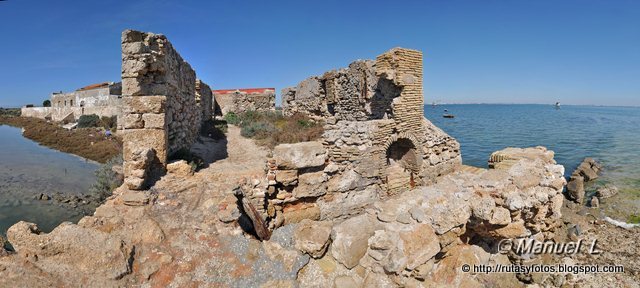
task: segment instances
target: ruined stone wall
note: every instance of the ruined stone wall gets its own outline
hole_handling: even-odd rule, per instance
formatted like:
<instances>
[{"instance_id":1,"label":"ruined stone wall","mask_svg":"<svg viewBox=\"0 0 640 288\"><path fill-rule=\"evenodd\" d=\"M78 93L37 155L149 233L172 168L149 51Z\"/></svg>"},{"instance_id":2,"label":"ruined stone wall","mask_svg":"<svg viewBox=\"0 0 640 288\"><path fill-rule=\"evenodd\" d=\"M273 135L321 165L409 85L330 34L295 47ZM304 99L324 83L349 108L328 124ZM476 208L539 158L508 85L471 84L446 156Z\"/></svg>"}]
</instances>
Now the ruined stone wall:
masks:
<instances>
[{"instance_id":1,"label":"ruined stone wall","mask_svg":"<svg viewBox=\"0 0 640 288\"><path fill-rule=\"evenodd\" d=\"M209 85L203 82L199 79L196 79L196 102L202 111L202 121L206 121L211 119L212 115L213 103L212 104L213 98L212 91Z\"/></svg>"},{"instance_id":2,"label":"ruined stone wall","mask_svg":"<svg viewBox=\"0 0 640 288\"><path fill-rule=\"evenodd\" d=\"M329 152L329 160L335 162L342 170L354 169L371 178L377 179L385 184L385 190L392 194L431 181L441 175L451 172L461 161L458 143L424 118L422 52L413 50L400 48L395 48L371 60L359 60L352 63L346 68L328 72L322 75L308 78L295 87L283 89L283 113L288 116L301 113L325 123L324 144Z\"/></svg>"},{"instance_id":3,"label":"ruined stone wall","mask_svg":"<svg viewBox=\"0 0 640 288\"><path fill-rule=\"evenodd\" d=\"M130 189L143 189L154 168L162 170L166 167L168 157L183 148L189 148L196 138L200 128L201 112L197 105L195 96L196 84L195 72L188 63L184 61L164 35L159 35L129 30L122 33L122 76L124 147L123 147L125 182Z\"/></svg>"},{"instance_id":4,"label":"ruined stone wall","mask_svg":"<svg viewBox=\"0 0 640 288\"><path fill-rule=\"evenodd\" d=\"M248 111L275 111L275 89L271 88L250 88L248 89L213 90L213 94L215 99L215 102L219 107L221 115L225 115L230 112L236 113L242 113Z\"/></svg>"},{"instance_id":5,"label":"ruined stone wall","mask_svg":"<svg viewBox=\"0 0 640 288\"><path fill-rule=\"evenodd\" d=\"M387 89L381 89L384 83L380 83L375 73L374 60L359 60L352 63L346 68L327 72L321 76L315 76L304 80L295 87L286 88L282 90L282 104L284 115L289 116L297 113L304 114L315 119L333 118L337 120L362 121L373 119L382 119L384 115L380 112L378 108L384 92L394 92ZM396 96L387 95L390 99Z\"/></svg>"}]
</instances>

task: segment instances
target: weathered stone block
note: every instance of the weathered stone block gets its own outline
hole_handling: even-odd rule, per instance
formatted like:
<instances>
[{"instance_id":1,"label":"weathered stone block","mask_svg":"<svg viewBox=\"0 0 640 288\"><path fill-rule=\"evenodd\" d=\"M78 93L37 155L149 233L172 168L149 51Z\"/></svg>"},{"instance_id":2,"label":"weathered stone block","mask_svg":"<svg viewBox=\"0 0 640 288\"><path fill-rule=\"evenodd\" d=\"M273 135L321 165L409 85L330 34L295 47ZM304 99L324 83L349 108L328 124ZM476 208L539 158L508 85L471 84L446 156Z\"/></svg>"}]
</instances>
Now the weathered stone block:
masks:
<instances>
[{"instance_id":1,"label":"weathered stone block","mask_svg":"<svg viewBox=\"0 0 640 288\"><path fill-rule=\"evenodd\" d=\"M289 209L285 208L283 212L284 220L284 225L295 223L298 223L305 219L316 220L320 220L320 210L318 206L314 205L301 205L299 209Z\"/></svg>"},{"instance_id":2,"label":"weathered stone block","mask_svg":"<svg viewBox=\"0 0 640 288\"><path fill-rule=\"evenodd\" d=\"M161 163L166 163L167 155L167 143L168 141L166 132L164 130L154 129L135 129L133 130L125 130L123 140L123 153L124 161L130 161L132 153L135 149L142 147L150 148L155 150L157 158L159 159Z\"/></svg>"},{"instance_id":3,"label":"weathered stone block","mask_svg":"<svg viewBox=\"0 0 640 288\"><path fill-rule=\"evenodd\" d=\"M365 215L361 215L347 220L333 227L331 237L333 241L330 249L333 257L340 263L350 269L356 266L362 257L366 254L368 246L368 240L374 233L376 226L374 220Z\"/></svg>"},{"instance_id":4,"label":"weathered stone block","mask_svg":"<svg viewBox=\"0 0 640 288\"><path fill-rule=\"evenodd\" d=\"M171 87L165 83L161 82L155 82L157 77L145 78L140 75L144 75L146 67L139 71L127 71L123 73L122 84L123 82L122 91L123 96L137 96L160 95L171 95L171 93L175 87ZM126 63L126 65L132 65L135 69L139 69L144 63L134 63L130 64Z\"/></svg>"},{"instance_id":5,"label":"weathered stone block","mask_svg":"<svg viewBox=\"0 0 640 288\"><path fill-rule=\"evenodd\" d=\"M321 170L320 172L308 173L301 174L298 178L298 185L293 191L293 195L297 198L314 197L318 197L326 194L327 190L326 181L327 177Z\"/></svg>"},{"instance_id":6,"label":"weathered stone block","mask_svg":"<svg viewBox=\"0 0 640 288\"><path fill-rule=\"evenodd\" d=\"M418 224L410 231L400 233L400 237L404 243L404 248L403 250L404 254L407 258L407 269L412 270L425 263L436 255L440 250L440 244L438 238L429 224Z\"/></svg>"},{"instance_id":7,"label":"weathered stone block","mask_svg":"<svg viewBox=\"0 0 640 288\"><path fill-rule=\"evenodd\" d=\"M151 114L147 113L142 115L142 119L144 122L144 126L145 128L158 129L166 129L165 120L165 114Z\"/></svg>"},{"instance_id":8,"label":"weathered stone block","mask_svg":"<svg viewBox=\"0 0 640 288\"><path fill-rule=\"evenodd\" d=\"M277 170L275 176L275 180L285 186L288 186L297 184L298 178L298 170Z\"/></svg>"},{"instance_id":9,"label":"weathered stone block","mask_svg":"<svg viewBox=\"0 0 640 288\"><path fill-rule=\"evenodd\" d=\"M125 114L121 116L122 125L124 129L135 129L144 128L144 123L142 120L142 115L140 114Z\"/></svg>"},{"instance_id":10,"label":"weathered stone block","mask_svg":"<svg viewBox=\"0 0 640 288\"><path fill-rule=\"evenodd\" d=\"M363 178L360 174L352 170L347 170L343 174L334 176L328 182L328 191L333 192L345 192L351 190L361 190L372 183L372 181L368 179Z\"/></svg>"},{"instance_id":11,"label":"weathered stone block","mask_svg":"<svg viewBox=\"0 0 640 288\"><path fill-rule=\"evenodd\" d=\"M131 272L131 265L133 258L133 247L127 244L116 236L98 230L86 228L67 222L61 224L49 233L41 233L35 224L20 221L7 230L8 239L14 248L19 254L33 257L38 260L30 265L34 265L40 273L45 273L49 275L93 275L97 279L118 279Z\"/></svg>"},{"instance_id":12,"label":"weathered stone block","mask_svg":"<svg viewBox=\"0 0 640 288\"><path fill-rule=\"evenodd\" d=\"M167 172L173 174L180 176L190 176L194 174L192 167L184 160L180 160L167 164Z\"/></svg>"},{"instance_id":13,"label":"weathered stone block","mask_svg":"<svg viewBox=\"0 0 640 288\"><path fill-rule=\"evenodd\" d=\"M145 53L149 52L149 50L143 43L139 42L127 42L122 44L122 53L125 54L132 54Z\"/></svg>"},{"instance_id":14,"label":"weathered stone block","mask_svg":"<svg viewBox=\"0 0 640 288\"><path fill-rule=\"evenodd\" d=\"M295 243L295 247L299 250L315 258L320 258L325 252L328 246L332 228L331 222L322 221L322 222L305 219L300 222L296 229L293 236Z\"/></svg>"},{"instance_id":15,"label":"weathered stone block","mask_svg":"<svg viewBox=\"0 0 640 288\"><path fill-rule=\"evenodd\" d=\"M283 169L296 169L316 167L324 165L327 157L327 152L321 142L300 142L302 143L288 144L280 144L274 148L274 155L278 168Z\"/></svg>"},{"instance_id":16,"label":"weathered stone block","mask_svg":"<svg viewBox=\"0 0 640 288\"><path fill-rule=\"evenodd\" d=\"M166 106L166 96L127 96L123 98L123 113L133 113L142 114L147 113L160 114L165 112Z\"/></svg>"},{"instance_id":17,"label":"weathered stone block","mask_svg":"<svg viewBox=\"0 0 640 288\"><path fill-rule=\"evenodd\" d=\"M140 31L131 30L127 29L122 32L121 40L123 43L138 42L143 40L144 38L144 33Z\"/></svg>"}]
</instances>

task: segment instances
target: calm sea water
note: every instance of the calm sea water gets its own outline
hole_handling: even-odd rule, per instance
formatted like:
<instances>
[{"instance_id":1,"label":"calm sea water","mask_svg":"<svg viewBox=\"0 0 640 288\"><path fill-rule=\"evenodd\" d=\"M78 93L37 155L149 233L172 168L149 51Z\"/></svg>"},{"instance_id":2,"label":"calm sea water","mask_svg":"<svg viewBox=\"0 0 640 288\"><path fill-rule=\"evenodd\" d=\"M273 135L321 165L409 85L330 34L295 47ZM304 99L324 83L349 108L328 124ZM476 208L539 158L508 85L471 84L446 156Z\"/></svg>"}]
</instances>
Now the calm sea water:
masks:
<instances>
[{"instance_id":1,"label":"calm sea water","mask_svg":"<svg viewBox=\"0 0 640 288\"><path fill-rule=\"evenodd\" d=\"M567 175L571 173L585 157L592 157L604 164L606 169L602 176L592 188L600 184L612 183L621 189L621 196L615 200L611 200L606 208L612 214L616 214L621 217L640 213L640 108L628 107L562 106L559 110L551 105L451 105L425 106L425 116L436 125L460 141L464 164L486 168L488 157L492 152L508 147L528 147L541 145L555 151L555 160L565 166ZM452 119L443 118L444 108L457 117Z\"/></svg>"},{"instance_id":2,"label":"calm sea water","mask_svg":"<svg viewBox=\"0 0 640 288\"><path fill-rule=\"evenodd\" d=\"M98 165L75 156L44 147L22 136L21 129L8 126L0 126L0 234L4 234L10 226L21 220L37 223L40 229L44 231L50 231L63 221L78 221L82 216L80 212L74 209L62 207L51 201L43 201L33 199L41 193L51 195L57 192L79 195L87 193L90 186L96 179L94 173Z\"/></svg>"}]
</instances>

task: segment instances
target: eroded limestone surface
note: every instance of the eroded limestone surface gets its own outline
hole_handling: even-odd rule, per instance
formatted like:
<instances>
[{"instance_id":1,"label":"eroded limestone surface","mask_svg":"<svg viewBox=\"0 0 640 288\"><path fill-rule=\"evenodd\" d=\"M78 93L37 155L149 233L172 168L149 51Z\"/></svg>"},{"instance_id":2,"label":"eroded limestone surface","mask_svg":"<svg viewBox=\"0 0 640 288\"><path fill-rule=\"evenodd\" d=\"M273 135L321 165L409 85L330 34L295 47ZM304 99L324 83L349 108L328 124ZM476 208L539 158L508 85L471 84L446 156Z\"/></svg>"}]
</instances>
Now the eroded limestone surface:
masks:
<instances>
[{"instance_id":1,"label":"eroded limestone surface","mask_svg":"<svg viewBox=\"0 0 640 288\"><path fill-rule=\"evenodd\" d=\"M502 237L551 237L559 216L558 201L562 202L561 190L548 184L562 178L562 167L543 159L519 161L507 170L487 170L480 173L458 172L441 178L432 186L418 188L374 203L362 214L344 221L315 222L308 220L276 229L269 241L258 241L238 225L246 221L233 190L247 182L258 182L264 171L264 160L268 152L240 136L238 128L231 127L227 139L228 158L214 162L207 168L191 175L171 171L146 192L121 189L92 216L83 218L77 225L66 224L47 234L39 233L31 224L19 223L9 230L9 240L15 242L16 254L0 258L0 264L9 275L0 279L2 286L23 283L18 275L22 273L41 275L47 280L34 286L63 285L72 287L99 283L104 286L145 284L150 287L187 286L271 287L276 284L306 287L330 287L335 283L361 286L386 283L390 285L459 285L463 283L491 283L494 276L453 273L461 262L479 263L508 262L504 255L497 255L491 250L493 241ZM541 176L519 188L515 183L522 173ZM532 149L537 153L544 153L543 149Z\"/></svg>"}]
</instances>

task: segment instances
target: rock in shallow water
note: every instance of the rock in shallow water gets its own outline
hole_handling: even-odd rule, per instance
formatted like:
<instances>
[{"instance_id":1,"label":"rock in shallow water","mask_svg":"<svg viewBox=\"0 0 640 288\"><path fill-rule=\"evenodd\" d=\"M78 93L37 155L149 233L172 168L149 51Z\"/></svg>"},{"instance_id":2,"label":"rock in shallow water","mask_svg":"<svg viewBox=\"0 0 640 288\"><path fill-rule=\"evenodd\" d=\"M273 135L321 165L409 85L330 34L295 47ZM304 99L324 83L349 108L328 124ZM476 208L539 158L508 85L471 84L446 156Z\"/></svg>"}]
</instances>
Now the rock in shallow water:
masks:
<instances>
[{"instance_id":1,"label":"rock in shallow water","mask_svg":"<svg viewBox=\"0 0 640 288\"><path fill-rule=\"evenodd\" d=\"M596 195L600 198L608 198L616 195L617 193L618 195L618 188L612 185L606 185L606 186L598 188Z\"/></svg>"},{"instance_id":2,"label":"rock in shallow water","mask_svg":"<svg viewBox=\"0 0 640 288\"><path fill-rule=\"evenodd\" d=\"M570 177L570 179L567 185L567 197L568 195L571 200L573 200L578 203L582 203L584 199L585 192L584 187L584 177L575 175Z\"/></svg>"}]
</instances>

